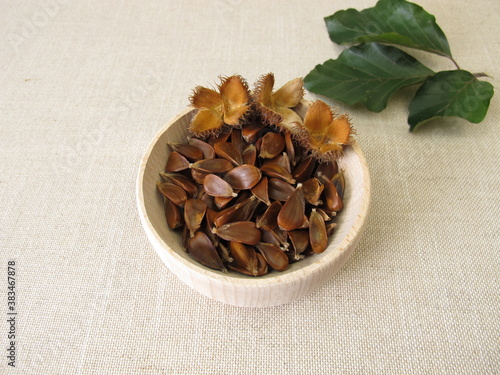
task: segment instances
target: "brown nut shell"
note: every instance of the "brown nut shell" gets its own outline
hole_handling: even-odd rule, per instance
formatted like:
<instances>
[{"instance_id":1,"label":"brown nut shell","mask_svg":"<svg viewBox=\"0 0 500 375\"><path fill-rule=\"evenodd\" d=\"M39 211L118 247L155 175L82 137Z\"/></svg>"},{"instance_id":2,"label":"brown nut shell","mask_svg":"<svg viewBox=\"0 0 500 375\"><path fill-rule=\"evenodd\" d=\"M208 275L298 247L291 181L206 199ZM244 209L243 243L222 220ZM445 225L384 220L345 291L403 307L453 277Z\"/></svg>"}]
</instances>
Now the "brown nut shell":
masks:
<instances>
[{"instance_id":1,"label":"brown nut shell","mask_svg":"<svg viewBox=\"0 0 500 375\"><path fill-rule=\"evenodd\" d=\"M217 197L230 198L238 196L233 190L233 188L224 180L220 177L214 174L208 174L203 181L203 188L206 193L211 196Z\"/></svg>"},{"instance_id":2,"label":"brown nut shell","mask_svg":"<svg viewBox=\"0 0 500 375\"><path fill-rule=\"evenodd\" d=\"M203 159L203 153L200 149L193 145L177 143L178 144L170 144L170 145L174 151L176 151L182 155L187 159L191 161L195 161Z\"/></svg>"},{"instance_id":3,"label":"brown nut shell","mask_svg":"<svg viewBox=\"0 0 500 375\"><path fill-rule=\"evenodd\" d=\"M270 243L275 245L279 247L280 245L281 247L281 243L276 232L272 230L270 231L262 230L261 233L262 233L261 238L261 242Z\"/></svg>"},{"instance_id":4,"label":"brown nut shell","mask_svg":"<svg viewBox=\"0 0 500 375\"><path fill-rule=\"evenodd\" d=\"M201 224L206 212L207 208L207 204L203 200L199 199L189 199L185 202L184 209L184 220L187 226L190 231L190 236L193 237L196 231L200 228Z\"/></svg>"},{"instance_id":5,"label":"brown nut shell","mask_svg":"<svg viewBox=\"0 0 500 375\"><path fill-rule=\"evenodd\" d=\"M198 198L204 200L207 205L207 208L211 210L218 211L218 207L216 205L213 197L205 193L202 189L198 197Z\"/></svg>"},{"instance_id":6,"label":"brown nut shell","mask_svg":"<svg viewBox=\"0 0 500 375\"><path fill-rule=\"evenodd\" d=\"M262 137L262 144L261 142L259 157L267 159L271 159L275 157L280 154L283 150L285 146L285 141L283 137L279 133L269 132Z\"/></svg>"},{"instance_id":7,"label":"brown nut shell","mask_svg":"<svg viewBox=\"0 0 500 375\"><path fill-rule=\"evenodd\" d=\"M247 144L245 140L243 139L242 135L242 131L239 129L233 128L232 132L231 133L231 143L235 146L239 153L241 153L246 146Z\"/></svg>"},{"instance_id":8,"label":"brown nut shell","mask_svg":"<svg viewBox=\"0 0 500 375\"><path fill-rule=\"evenodd\" d=\"M258 262L258 272L257 276L261 276L268 273L268 265L261 253L256 253L257 258Z\"/></svg>"},{"instance_id":9,"label":"brown nut shell","mask_svg":"<svg viewBox=\"0 0 500 375\"><path fill-rule=\"evenodd\" d=\"M292 166L295 166L295 150L290 132L286 132L285 135L285 146L286 152L290 160Z\"/></svg>"},{"instance_id":10,"label":"brown nut shell","mask_svg":"<svg viewBox=\"0 0 500 375\"><path fill-rule=\"evenodd\" d=\"M309 238L312 250L315 253L321 253L327 248L328 242L328 237L324 220L318 212L316 212L316 209L313 209L310 215L309 222Z\"/></svg>"},{"instance_id":11,"label":"brown nut shell","mask_svg":"<svg viewBox=\"0 0 500 375\"><path fill-rule=\"evenodd\" d=\"M215 152L218 157L223 158L229 161L235 165L235 166L242 165L243 161L241 153L235 144L227 142L219 142L214 144L214 148Z\"/></svg>"},{"instance_id":12,"label":"brown nut shell","mask_svg":"<svg viewBox=\"0 0 500 375\"><path fill-rule=\"evenodd\" d=\"M261 242L256 245L257 248L264 258L269 266L278 271L283 271L288 268L289 260L286 254L277 246L272 244L266 243Z\"/></svg>"},{"instance_id":13,"label":"brown nut shell","mask_svg":"<svg viewBox=\"0 0 500 375\"><path fill-rule=\"evenodd\" d=\"M323 176L331 180L338 171L338 165L336 161L329 161L325 162L319 163L316 169L315 173L315 177L320 178L318 177Z\"/></svg>"},{"instance_id":14,"label":"brown nut shell","mask_svg":"<svg viewBox=\"0 0 500 375\"><path fill-rule=\"evenodd\" d=\"M218 236L225 240L230 241L234 241L239 242L250 245L255 245L260 242L261 235L261 231L257 228L255 223L250 221L241 221L239 222L233 222L222 226L213 230Z\"/></svg>"},{"instance_id":15,"label":"brown nut shell","mask_svg":"<svg viewBox=\"0 0 500 375\"><path fill-rule=\"evenodd\" d=\"M275 200L266 210L262 215L256 222L257 227L262 229L266 231L269 231L277 227L278 223L277 224L277 219L278 215L281 210L282 206L281 202Z\"/></svg>"},{"instance_id":16,"label":"brown nut shell","mask_svg":"<svg viewBox=\"0 0 500 375\"><path fill-rule=\"evenodd\" d=\"M205 214L205 218L202 223L202 228L203 232L207 235L214 245L216 247L220 246L219 239L212 231L212 230L215 226L214 222L214 218L216 217L217 212L207 207L206 213ZM221 256L222 259L225 260L225 258Z\"/></svg>"},{"instance_id":17,"label":"brown nut shell","mask_svg":"<svg viewBox=\"0 0 500 375\"><path fill-rule=\"evenodd\" d=\"M176 205L182 207L187 199L188 199L186 191L180 187L172 183L163 183L157 182L158 189L162 194Z\"/></svg>"},{"instance_id":18,"label":"brown nut shell","mask_svg":"<svg viewBox=\"0 0 500 375\"><path fill-rule=\"evenodd\" d=\"M219 227L225 224L236 221L249 221L252 217L255 210L257 206L258 202L255 197L251 196L245 200L230 207L223 210L216 214L214 221L215 226Z\"/></svg>"},{"instance_id":19,"label":"brown nut shell","mask_svg":"<svg viewBox=\"0 0 500 375\"><path fill-rule=\"evenodd\" d=\"M243 139L248 143L252 144L256 142L259 137L259 133L265 126L266 125L260 122L252 122L249 124L243 125L241 130Z\"/></svg>"},{"instance_id":20,"label":"brown nut shell","mask_svg":"<svg viewBox=\"0 0 500 375\"><path fill-rule=\"evenodd\" d=\"M203 154L203 159L210 159L215 158L215 151L213 147L209 144L199 139L195 138L190 138L189 140L189 144L194 146L201 150Z\"/></svg>"},{"instance_id":21,"label":"brown nut shell","mask_svg":"<svg viewBox=\"0 0 500 375\"><path fill-rule=\"evenodd\" d=\"M286 170L291 173L291 163L289 158L286 152L283 152L283 153L271 159L267 159L263 161L263 164L274 163L280 165Z\"/></svg>"},{"instance_id":22,"label":"brown nut shell","mask_svg":"<svg viewBox=\"0 0 500 375\"><path fill-rule=\"evenodd\" d=\"M195 198L198 194L198 188L192 180L185 176L179 173L165 173L161 172L160 174L165 181L165 182L169 182L173 183L177 185L185 190L189 198Z\"/></svg>"},{"instance_id":23,"label":"brown nut shell","mask_svg":"<svg viewBox=\"0 0 500 375\"><path fill-rule=\"evenodd\" d=\"M263 202L267 205L270 205L271 203L269 199L268 188L268 178L266 177L262 177L258 184L251 188L251 193L258 199Z\"/></svg>"},{"instance_id":24,"label":"brown nut shell","mask_svg":"<svg viewBox=\"0 0 500 375\"><path fill-rule=\"evenodd\" d=\"M300 161L297 165L293 168L292 173L293 178L298 182L302 182L310 178L314 169L316 165L316 161L312 156L308 156Z\"/></svg>"},{"instance_id":25,"label":"brown nut shell","mask_svg":"<svg viewBox=\"0 0 500 375\"><path fill-rule=\"evenodd\" d=\"M187 252L188 244L190 238L190 232L187 226L183 226L182 236L181 237L183 248L184 251Z\"/></svg>"},{"instance_id":26,"label":"brown nut shell","mask_svg":"<svg viewBox=\"0 0 500 375\"><path fill-rule=\"evenodd\" d=\"M334 217L336 213L334 211L334 215L330 215L328 214L323 210L319 208L317 208L317 211L321 216L325 222L329 221L333 217Z\"/></svg>"},{"instance_id":27,"label":"brown nut shell","mask_svg":"<svg viewBox=\"0 0 500 375\"><path fill-rule=\"evenodd\" d=\"M278 227L277 227L270 231L276 238L280 243L281 247L288 249L289 245L288 240L288 236L286 231L282 229L278 226Z\"/></svg>"},{"instance_id":28,"label":"brown nut shell","mask_svg":"<svg viewBox=\"0 0 500 375\"><path fill-rule=\"evenodd\" d=\"M337 190L338 196L339 194L340 199L343 199L345 188L345 181L344 177L342 173L337 173L331 179L335 186Z\"/></svg>"},{"instance_id":29,"label":"brown nut shell","mask_svg":"<svg viewBox=\"0 0 500 375\"><path fill-rule=\"evenodd\" d=\"M300 184L290 196L283 206L279 213L277 220L279 227L284 230L289 231L294 230L300 228L304 224L305 202L304 195Z\"/></svg>"},{"instance_id":30,"label":"brown nut shell","mask_svg":"<svg viewBox=\"0 0 500 375\"><path fill-rule=\"evenodd\" d=\"M276 178L270 178L269 180L268 193L270 198L274 200L286 201L291 194L295 191L295 188L290 184L280 179Z\"/></svg>"},{"instance_id":31,"label":"brown nut shell","mask_svg":"<svg viewBox=\"0 0 500 375\"><path fill-rule=\"evenodd\" d=\"M230 263L234 261L234 259L230 256L228 248L221 242L216 245L215 245L218 251L219 255L223 261L223 262L228 263Z\"/></svg>"},{"instance_id":32,"label":"brown nut shell","mask_svg":"<svg viewBox=\"0 0 500 375\"><path fill-rule=\"evenodd\" d=\"M324 204L323 208L328 212L341 211L343 208L343 203L338 193L334 183L330 180L322 176L322 181L324 185Z\"/></svg>"},{"instance_id":33,"label":"brown nut shell","mask_svg":"<svg viewBox=\"0 0 500 375\"><path fill-rule=\"evenodd\" d=\"M275 163L268 163L263 165L262 165L260 169L263 174L269 177L272 177L281 179L293 185L296 181L288 171L280 165Z\"/></svg>"},{"instance_id":34,"label":"brown nut shell","mask_svg":"<svg viewBox=\"0 0 500 375\"><path fill-rule=\"evenodd\" d=\"M235 263L244 268L253 276L257 276L258 272L258 260L254 248L239 242L232 241L229 245L230 254L233 258Z\"/></svg>"},{"instance_id":35,"label":"brown nut shell","mask_svg":"<svg viewBox=\"0 0 500 375\"><path fill-rule=\"evenodd\" d=\"M201 185L203 184L204 178L210 173L208 172L203 172L193 169L191 169L190 172L191 172L191 176L195 182Z\"/></svg>"},{"instance_id":36,"label":"brown nut shell","mask_svg":"<svg viewBox=\"0 0 500 375\"><path fill-rule=\"evenodd\" d=\"M202 232L197 232L196 235L188 240L187 248L191 256L199 262L208 267L214 269L225 271L224 265L213 244L207 236Z\"/></svg>"},{"instance_id":37,"label":"brown nut shell","mask_svg":"<svg viewBox=\"0 0 500 375\"><path fill-rule=\"evenodd\" d=\"M224 179L234 188L232 189L241 190L250 189L256 185L260 180L262 175L260 171L257 167L250 165L242 165L232 169L224 175Z\"/></svg>"},{"instance_id":38,"label":"brown nut shell","mask_svg":"<svg viewBox=\"0 0 500 375\"><path fill-rule=\"evenodd\" d=\"M188 168L189 168L190 164L188 160L182 155L179 152L173 151L168 155L167 161L165 169L168 172L176 172L184 170Z\"/></svg>"},{"instance_id":39,"label":"brown nut shell","mask_svg":"<svg viewBox=\"0 0 500 375\"><path fill-rule=\"evenodd\" d=\"M203 159L196 162L191 165L191 168L197 171L207 173L223 173L228 171L233 168L233 164L229 161L225 159L221 158L216 158L212 159Z\"/></svg>"},{"instance_id":40,"label":"brown nut shell","mask_svg":"<svg viewBox=\"0 0 500 375\"><path fill-rule=\"evenodd\" d=\"M254 167L256 162L257 156L257 152L256 147L252 144L250 144L244 149L242 153L242 157L244 164L253 165Z\"/></svg>"},{"instance_id":41,"label":"brown nut shell","mask_svg":"<svg viewBox=\"0 0 500 375\"><path fill-rule=\"evenodd\" d=\"M332 222L327 224L326 225L327 236L329 237L333 234L335 229L338 223Z\"/></svg>"},{"instance_id":42,"label":"brown nut shell","mask_svg":"<svg viewBox=\"0 0 500 375\"><path fill-rule=\"evenodd\" d=\"M220 197L216 196L218 197L213 197L214 199L215 205L216 205L218 209L223 209L231 203L229 202L232 202L234 198L232 197Z\"/></svg>"},{"instance_id":43,"label":"brown nut shell","mask_svg":"<svg viewBox=\"0 0 500 375\"><path fill-rule=\"evenodd\" d=\"M222 132L224 133L219 133L215 135L213 135L209 138L208 143L213 146L215 143L222 142L226 142L229 138L231 134L231 132Z\"/></svg>"},{"instance_id":44,"label":"brown nut shell","mask_svg":"<svg viewBox=\"0 0 500 375\"><path fill-rule=\"evenodd\" d=\"M309 204L317 206L323 203L320 198L324 188L324 185L320 183L318 179L313 177L303 182L302 187L303 185L303 190L305 199Z\"/></svg>"},{"instance_id":45,"label":"brown nut shell","mask_svg":"<svg viewBox=\"0 0 500 375\"><path fill-rule=\"evenodd\" d=\"M164 197L165 214L168 226L172 229L175 229L181 227L184 223L183 217L178 206L171 202L168 198Z\"/></svg>"},{"instance_id":46,"label":"brown nut shell","mask_svg":"<svg viewBox=\"0 0 500 375\"><path fill-rule=\"evenodd\" d=\"M236 263L229 263L231 264L227 264L227 266L230 270L244 274L248 276L259 276L253 274L247 269L244 267L243 267Z\"/></svg>"},{"instance_id":47,"label":"brown nut shell","mask_svg":"<svg viewBox=\"0 0 500 375\"><path fill-rule=\"evenodd\" d=\"M300 254L306 250L309 245L309 230L307 229L300 229L296 230L287 232L288 236L296 254Z\"/></svg>"}]
</instances>

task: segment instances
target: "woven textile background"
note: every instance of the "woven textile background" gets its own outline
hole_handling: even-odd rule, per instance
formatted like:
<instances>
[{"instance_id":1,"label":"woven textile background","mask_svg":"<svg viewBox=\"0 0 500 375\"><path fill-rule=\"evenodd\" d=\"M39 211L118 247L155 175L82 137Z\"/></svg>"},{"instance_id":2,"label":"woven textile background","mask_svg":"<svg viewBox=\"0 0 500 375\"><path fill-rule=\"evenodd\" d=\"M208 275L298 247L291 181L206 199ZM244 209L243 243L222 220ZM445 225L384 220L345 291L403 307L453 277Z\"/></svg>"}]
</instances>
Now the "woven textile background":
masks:
<instances>
[{"instance_id":1,"label":"woven textile background","mask_svg":"<svg viewBox=\"0 0 500 375\"><path fill-rule=\"evenodd\" d=\"M375 0L343 1L130 1L3 0L0 4L0 252L0 314L0 374L491 374L500 373L500 263L499 94L493 98L488 115L480 125L453 118L431 123L412 134L406 125L407 105L415 88L406 89L394 96L385 111L375 115L360 106L348 107L328 101L351 115L370 168L372 183L372 205L364 236L349 263L327 285L298 301L274 308L260 309L238 308L212 301L185 286L161 263L140 225L135 202L135 180L141 156L159 128L189 104L187 99L194 86L216 84L219 75L241 74L252 83L262 74L274 71L278 86L293 78L306 75L316 64L335 57L344 49L330 41L322 18L346 7L364 8L375 5ZM498 31L500 4L497 0L419 1L446 32L455 58L464 69L491 74L491 81L498 89L500 50ZM16 369L7 366L7 260L15 260L17 272L17 346ZM424 63L436 70L454 69L450 60L418 53Z\"/></svg>"}]
</instances>

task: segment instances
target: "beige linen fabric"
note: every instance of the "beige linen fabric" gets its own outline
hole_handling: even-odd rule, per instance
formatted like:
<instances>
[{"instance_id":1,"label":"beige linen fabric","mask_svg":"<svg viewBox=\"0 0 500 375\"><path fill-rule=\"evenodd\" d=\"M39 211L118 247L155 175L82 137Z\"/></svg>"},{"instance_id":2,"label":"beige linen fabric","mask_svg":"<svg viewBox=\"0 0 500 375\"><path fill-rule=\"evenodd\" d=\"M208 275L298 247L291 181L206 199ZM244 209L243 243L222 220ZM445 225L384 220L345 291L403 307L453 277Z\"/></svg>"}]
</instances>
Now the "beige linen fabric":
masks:
<instances>
[{"instance_id":1,"label":"beige linen fabric","mask_svg":"<svg viewBox=\"0 0 500 375\"><path fill-rule=\"evenodd\" d=\"M376 115L359 106L349 108L334 102L351 115L371 170L373 199L366 231L353 257L337 276L320 289L295 303L268 309L236 308L210 300L182 284L161 262L148 241L138 218L135 200L135 181L141 155L161 125L186 107L188 96L194 86L216 84L218 75L241 74L252 83L263 73L275 72L278 85L309 72L315 65L338 55L343 48L330 42L322 18L346 7L366 8L376 1L242 1L238 0L194 1L7 1L0 3L0 182L1 314L0 374L494 374L500 372L499 213L499 98L497 93L484 122L476 125L454 118L428 124L412 135L406 123L407 104L415 89L407 88L391 99L386 110ZM500 76L498 27L500 4L497 0L418 2L434 15L447 35L456 60L468 71L489 73L496 87ZM17 369L7 367L6 264L13 258L17 265ZM452 63L441 57L417 54L433 70L453 69Z\"/></svg>"}]
</instances>

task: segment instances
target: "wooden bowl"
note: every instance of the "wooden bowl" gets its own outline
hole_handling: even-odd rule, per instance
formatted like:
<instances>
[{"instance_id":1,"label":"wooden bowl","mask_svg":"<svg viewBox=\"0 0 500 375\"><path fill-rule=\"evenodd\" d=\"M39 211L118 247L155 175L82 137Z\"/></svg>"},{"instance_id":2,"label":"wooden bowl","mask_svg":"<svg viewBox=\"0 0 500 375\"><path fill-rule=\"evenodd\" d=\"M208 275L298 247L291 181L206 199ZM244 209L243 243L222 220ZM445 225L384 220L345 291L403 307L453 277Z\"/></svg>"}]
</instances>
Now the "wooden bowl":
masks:
<instances>
[{"instance_id":1,"label":"wooden bowl","mask_svg":"<svg viewBox=\"0 0 500 375\"><path fill-rule=\"evenodd\" d=\"M225 273L207 268L194 260L183 250L180 234L171 230L167 225L164 211L163 200L156 187L156 182L160 180L159 173L164 170L168 154L166 143L187 142L188 126L195 113L195 109L188 108L175 117L164 126L154 138L144 154L139 170L137 181L137 201L140 217L146 233L159 256L172 272L188 285L204 295L227 304L249 307L265 307L279 305L296 300L322 286L343 266L351 255L361 236L368 211L370 198L370 182L368 168L360 147L357 143L347 147L344 155L339 161L339 168L344 171L346 186L344 198L344 209L336 216L337 228L330 240L328 248L322 254L315 254L291 265L285 272L273 271L261 277L252 277L232 272ZM295 110L303 117L310 103L303 101Z\"/></svg>"}]
</instances>

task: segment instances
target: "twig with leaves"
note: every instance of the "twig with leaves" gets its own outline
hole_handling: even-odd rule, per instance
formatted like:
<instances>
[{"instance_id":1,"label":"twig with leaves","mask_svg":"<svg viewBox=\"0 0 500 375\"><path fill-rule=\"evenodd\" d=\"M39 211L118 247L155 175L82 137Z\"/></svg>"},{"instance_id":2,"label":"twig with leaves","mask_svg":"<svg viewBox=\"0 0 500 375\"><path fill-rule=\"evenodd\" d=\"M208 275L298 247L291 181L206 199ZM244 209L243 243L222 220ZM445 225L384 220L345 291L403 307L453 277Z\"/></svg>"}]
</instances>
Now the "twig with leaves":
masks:
<instances>
[{"instance_id":1,"label":"twig with leaves","mask_svg":"<svg viewBox=\"0 0 500 375\"><path fill-rule=\"evenodd\" d=\"M453 58L446 36L437 24L435 17L416 4L402 0L381 0L373 7L360 11L353 9L342 10L324 19L331 40L339 44L355 44L343 51L336 60L331 59L317 66L304 78L305 86L308 90L349 104L362 103L371 111L380 112L387 106L387 102L394 92L403 87L421 83L409 105L408 123L412 132L418 125L435 118L444 117L461 117L473 123L480 123L486 115L494 90L490 83L478 80L481 77L489 77L484 73L471 73L462 69ZM451 59L457 70L435 72L410 55L392 45L407 47L436 54Z\"/></svg>"}]
</instances>

